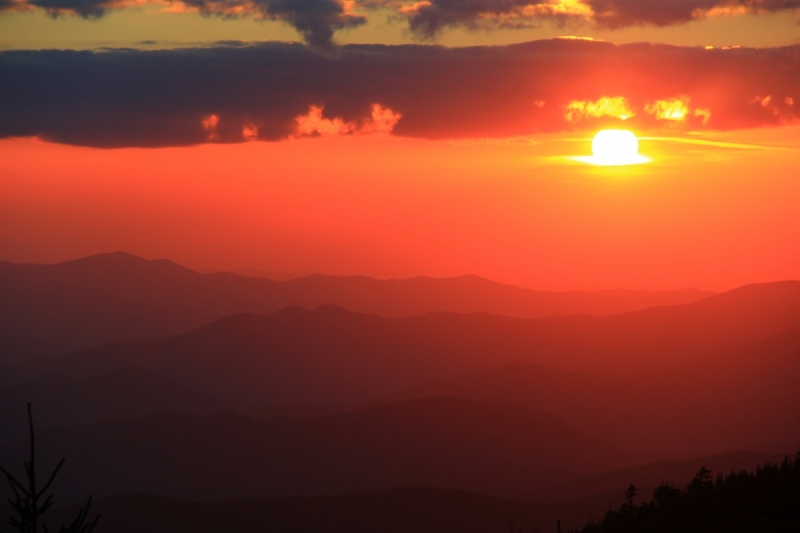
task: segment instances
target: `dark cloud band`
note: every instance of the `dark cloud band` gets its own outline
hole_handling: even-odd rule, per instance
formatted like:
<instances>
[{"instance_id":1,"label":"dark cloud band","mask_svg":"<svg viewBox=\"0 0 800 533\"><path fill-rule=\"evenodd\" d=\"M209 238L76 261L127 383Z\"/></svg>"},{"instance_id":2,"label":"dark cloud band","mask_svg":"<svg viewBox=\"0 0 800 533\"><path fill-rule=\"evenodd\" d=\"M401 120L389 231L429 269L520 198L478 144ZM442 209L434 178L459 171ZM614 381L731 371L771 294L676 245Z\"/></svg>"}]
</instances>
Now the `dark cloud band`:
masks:
<instances>
[{"instance_id":1,"label":"dark cloud band","mask_svg":"<svg viewBox=\"0 0 800 533\"><path fill-rule=\"evenodd\" d=\"M628 27L635 25L645 25L666 26L685 23L713 15L725 15L749 13L767 13L800 9L800 0L584 0L593 12L593 20L600 26L613 29Z\"/></svg>"},{"instance_id":2,"label":"dark cloud band","mask_svg":"<svg viewBox=\"0 0 800 533\"><path fill-rule=\"evenodd\" d=\"M103 147L187 145L208 142L243 142L250 139L279 140L297 133L298 117L306 117L305 131L314 132L333 128L345 133L378 129L398 135L431 138L460 138L522 135L622 123L644 130L682 127L723 129L779 125L797 121L800 98L800 46L782 48L713 50L640 44L620 46L599 42L548 40L504 47L445 48L437 46L345 45L337 55L319 54L307 46L275 43L256 45L156 51L121 50L100 52L58 51L9 51L0 53L0 137L35 136L63 143ZM377 128L382 120L391 126Z\"/></svg>"},{"instance_id":3,"label":"dark cloud band","mask_svg":"<svg viewBox=\"0 0 800 533\"><path fill-rule=\"evenodd\" d=\"M765 13L800 9L800 0L354 0L346 4L341 0L160 0L173 6L196 10L203 14L230 17L250 16L263 19L284 21L302 34L307 44L320 48L332 48L334 33L338 30L365 24L369 9L381 8L393 10L407 19L411 31L422 38L432 38L447 27L526 27L544 20L587 22L601 27L614 29L640 25L664 26L678 24L718 14ZM87 18L99 18L108 11L138 4L138 0L0 0L0 11L40 8L54 16L72 14ZM345 5L355 8L359 13L349 12Z\"/></svg>"},{"instance_id":4,"label":"dark cloud band","mask_svg":"<svg viewBox=\"0 0 800 533\"><path fill-rule=\"evenodd\" d=\"M364 24L367 20L365 16L346 12L343 3L337 0L177 0L171 4L207 15L213 15L229 18L250 16L262 19L282 21L291 25L302 35L306 43L319 49L327 49L333 47L333 35L335 31ZM100 18L110 10L119 9L138 4L138 0L17 0L0 0L0 12L30 8L44 9L52 16L71 14L86 18Z\"/></svg>"}]
</instances>

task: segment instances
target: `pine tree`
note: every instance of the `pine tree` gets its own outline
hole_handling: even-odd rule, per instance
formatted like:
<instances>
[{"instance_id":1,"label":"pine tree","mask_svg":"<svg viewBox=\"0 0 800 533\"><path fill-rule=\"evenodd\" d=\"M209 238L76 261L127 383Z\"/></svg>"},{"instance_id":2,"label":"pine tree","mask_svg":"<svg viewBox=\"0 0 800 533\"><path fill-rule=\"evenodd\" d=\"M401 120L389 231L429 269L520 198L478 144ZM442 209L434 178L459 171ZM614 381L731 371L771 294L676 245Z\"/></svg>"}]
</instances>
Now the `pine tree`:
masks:
<instances>
[{"instance_id":1,"label":"pine tree","mask_svg":"<svg viewBox=\"0 0 800 533\"><path fill-rule=\"evenodd\" d=\"M0 470L6 477L14 496L8 500L15 515L11 517L10 524L13 528L21 533L39 533L39 519L53 505L53 495L47 493L66 459L62 458L41 489L37 489L37 481L35 455L35 436L31 404L27 403L28 412L30 447L30 460L24 463L26 479L23 483L1 465ZM90 495L87 502L79 511L78 516L68 525L63 523L58 533L91 533L100 518L98 514L91 523L87 521L92 499ZM48 528L43 523L42 528L43 533L48 533Z\"/></svg>"}]
</instances>

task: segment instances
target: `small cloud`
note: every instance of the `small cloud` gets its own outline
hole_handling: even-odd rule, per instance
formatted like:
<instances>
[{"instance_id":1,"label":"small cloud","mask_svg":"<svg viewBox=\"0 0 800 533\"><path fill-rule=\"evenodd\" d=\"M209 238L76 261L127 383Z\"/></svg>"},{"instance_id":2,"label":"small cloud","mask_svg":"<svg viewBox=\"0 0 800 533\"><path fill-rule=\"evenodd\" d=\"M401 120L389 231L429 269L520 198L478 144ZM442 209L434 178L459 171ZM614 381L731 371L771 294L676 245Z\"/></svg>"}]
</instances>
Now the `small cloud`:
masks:
<instances>
[{"instance_id":1,"label":"small cloud","mask_svg":"<svg viewBox=\"0 0 800 533\"><path fill-rule=\"evenodd\" d=\"M338 135L352 133L355 126L353 123L349 123L340 118L327 119L323 117L322 113L324 108L321 106L311 105L307 114L296 117L296 127L295 132L297 136L321 136Z\"/></svg>"},{"instance_id":2,"label":"small cloud","mask_svg":"<svg viewBox=\"0 0 800 533\"><path fill-rule=\"evenodd\" d=\"M703 125L707 125L711 117L711 110L703 108L701 109L695 109L693 113L695 117L697 117L701 121Z\"/></svg>"},{"instance_id":3,"label":"small cloud","mask_svg":"<svg viewBox=\"0 0 800 533\"><path fill-rule=\"evenodd\" d=\"M8 11L11 12L18 12L29 11L34 9L38 6L33 5L26 0L0 0L0 12Z\"/></svg>"},{"instance_id":4,"label":"small cloud","mask_svg":"<svg viewBox=\"0 0 800 533\"><path fill-rule=\"evenodd\" d=\"M702 8L698 7L693 15L695 19L706 17L719 17L742 16L747 14L749 8L744 5L724 5L720 6L715 6L709 9L705 10Z\"/></svg>"},{"instance_id":5,"label":"small cloud","mask_svg":"<svg viewBox=\"0 0 800 533\"><path fill-rule=\"evenodd\" d=\"M685 95L680 95L673 98L656 100L645 105L645 113L652 115L657 121L669 121L675 123L686 123L689 119L694 118L694 123L700 122L705 125L710 120L711 114L710 110L697 108L692 110L690 105L691 99Z\"/></svg>"},{"instance_id":6,"label":"small cloud","mask_svg":"<svg viewBox=\"0 0 800 533\"><path fill-rule=\"evenodd\" d=\"M400 6L398 10L401 14L406 15L411 15L415 14L420 10L424 8L430 7L432 5L430 1L425 0L423 1L419 1L412 4L405 4Z\"/></svg>"},{"instance_id":7,"label":"small cloud","mask_svg":"<svg viewBox=\"0 0 800 533\"><path fill-rule=\"evenodd\" d=\"M218 134L216 130L217 126L219 122L219 118L216 114L212 114L202 118L201 123L203 127L208 133L208 140L213 140L218 138Z\"/></svg>"},{"instance_id":8,"label":"small cloud","mask_svg":"<svg viewBox=\"0 0 800 533\"><path fill-rule=\"evenodd\" d=\"M256 140L258 137L258 126L251 124L244 124L242 131L242 137L246 140Z\"/></svg>"},{"instance_id":9,"label":"small cloud","mask_svg":"<svg viewBox=\"0 0 800 533\"><path fill-rule=\"evenodd\" d=\"M605 40L586 36L573 36L570 35L566 36L559 36L556 38L560 40L577 41L600 42L605 42Z\"/></svg>"},{"instance_id":10,"label":"small cloud","mask_svg":"<svg viewBox=\"0 0 800 533\"><path fill-rule=\"evenodd\" d=\"M650 103L645 106L645 111L649 114L653 115L657 120L680 121L684 121L689 114L689 97L683 95L672 99L660 100Z\"/></svg>"},{"instance_id":11,"label":"small cloud","mask_svg":"<svg viewBox=\"0 0 800 533\"><path fill-rule=\"evenodd\" d=\"M764 97L758 96L753 97L749 102L751 104L757 104L764 108L769 107L770 103L772 99L771 94Z\"/></svg>"},{"instance_id":12,"label":"small cloud","mask_svg":"<svg viewBox=\"0 0 800 533\"><path fill-rule=\"evenodd\" d=\"M311 105L307 114L296 117L295 137L346 135L351 134L389 134L403 115L379 104L372 104L370 117L362 122L346 121L339 117L327 118L323 116L324 106Z\"/></svg>"},{"instance_id":13,"label":"small cloud","mask_svg":"<svg viewBox=\"0 0 800 533\"><path fill-rule=\"evenodd\" d=\"M395 126L402 116L402 115L393 111L387 107L384 107L379 104L373 104L371 108L371 118L363 124L360 130L358 130L359 133L388 134L392 132Z\"/></svg>"},{"instance_id":14,"label":"small cloud","mask_svg":"<svg viewBox=\"0 0 800 533\"><path fill-rule=\"evenodd\" d=\"M769 111L782 122L791 121L796 120L793 109L795 101L793 97L786 97L782 99L778 98L773 98L772 95L762 96L757 95L749 100L747 104L760 106L762 108Z\"/></svg>"},{"instance_id":15,"label":"small cloud","mask_svg":"<svg viewBox=\"0 0 800 533\"><path fill-rule=\"evenodd\" d=\"M588 118L611 117L626 120L634 116L635 113L628 101L623 97L603 97L595 101L590 101L574 100L566 106L566 111L564 116L567 121L574 124L578 123Z\"/></svg>"}]
</instances>

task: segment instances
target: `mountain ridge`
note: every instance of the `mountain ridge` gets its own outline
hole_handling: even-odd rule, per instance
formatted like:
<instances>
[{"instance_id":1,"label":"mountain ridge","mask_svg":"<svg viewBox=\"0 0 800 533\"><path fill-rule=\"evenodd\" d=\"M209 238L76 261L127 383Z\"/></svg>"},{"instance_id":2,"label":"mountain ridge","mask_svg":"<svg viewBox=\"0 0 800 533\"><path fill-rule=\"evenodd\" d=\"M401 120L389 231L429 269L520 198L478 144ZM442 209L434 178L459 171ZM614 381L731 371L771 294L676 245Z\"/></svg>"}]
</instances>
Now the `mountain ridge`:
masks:
<instances>
[{"instance_id":1,"label":"mountain ridge","mask_svg":"<svg viewBox=\"0 0 800 533\"><path fill-rule=\"evenodd\" d=\"M671 291L612 291L555 293L521 288L470 275L442 279L419 277L401 280L379 280L363 276L335 276L311 275L287 281L248 277L229 273L201 274L168 260L148 260L123 252L102 254L51 265L23 264L0 262L0 346L7 360L62 353L130 339L166 336L185 332L228 315L244 312L270 314L291 305L311 309L327 304L335 304L354 311L389 317L413 316L435 311L466 312L484 311L495 314L524 317L578 314L608 314L668 303L683 303L705 297L712 293L695 289Z\"/></svg>"},{"instance_id":2,"label":"mountain ridge","mask_svg":"<svg viewBox=\"0 0 800 533\"><path fill-rule=\"evenodd\" d=\"M722 445L735 449L755 448L772 449L784 442L800 442L800 431L790 431L800 425L800 396L795 385L800 378L800 330L788 330L762 340L732 348L722 348L674 367L631 376L559 370L528 362L516 361L488 369L478 369L427 383L384 397L380 401L447 395L491 402L512 402L555 414L581 430L620 447L626 443L633 448L658 454L696 454L728 451Z\"/></svg>"},{"instance_id":3,"label":"mountain ridge","mask_svg":"<svg viewBox=\"0 0 800 533\"><path fill-rule=\"evenodd\" d=\"M89 492L97 496L142 491L185 499L208 500L283 495L336 494L418 486L444 486L503 496L528 493L536 488L581 474L628 464L627 455L581 433L554 416L516 405L487 403L451 398L436 398L389 403L354 412L305 419L280 417L261 422L228 411L202 416L178 412L164 412L133 419L39 430L36 445L44 465L68 456L68 463L59 478L59 501L72 501ZM0 464L18 464L27 452L27 442L20 440L3 447Z\"/></svg>"}]
</instances>

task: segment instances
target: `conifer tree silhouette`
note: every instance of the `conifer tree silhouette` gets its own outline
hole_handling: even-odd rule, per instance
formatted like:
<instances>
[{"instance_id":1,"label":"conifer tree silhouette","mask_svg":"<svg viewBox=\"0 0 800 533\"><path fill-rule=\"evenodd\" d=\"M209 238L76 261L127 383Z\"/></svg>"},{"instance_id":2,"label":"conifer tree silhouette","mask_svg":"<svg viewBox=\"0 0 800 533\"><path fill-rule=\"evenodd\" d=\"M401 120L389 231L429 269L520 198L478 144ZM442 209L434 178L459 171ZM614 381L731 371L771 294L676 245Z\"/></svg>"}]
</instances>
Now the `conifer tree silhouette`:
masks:
<instances>
[{"instance_id":1,"label":"conifer tree silhouette","mask_svg":"<svg viewBox=\"0 0 800 533\"><path fill-rule=\"evenodd\" d=\"M632 483L625 492L624 497L624 503L623 505L631 509L635 507L634 499L637 494L638 490Z\"/></svg>"},{"instance_id":2,"label":"conifer tree silhouette","mask_svg":"<svg viewBox=\"0 0 800 533\"><path fill-rule=\"evenodd\" d=\"M625 494L623 505L616 510L609 510L600 523L591 522L576 531L580 533L689 533L732 532L797 533L800 529L800 450L794 459L787 457L780 465L765 463L753 472L735 471L714 478L708 468L702 467L684 490L664 482L654 491L652 500L637 505L633 503L634 487L629 487Z\"/></svg>"},{"instance_id":3,"label":"conifer tree silhouette","mask_svg":"<svg viewBox=\"0 0 800 533\"><path fill-rule=\"evenodd\" d=\"M8 499L13 512L17 515L11 517L10 526L21 533L39 533L39 518L53 505L53 495L47 493L66 459L62 458L41 489L37 488L36 464L35 459L35 436L31 403L27 403L28 414L30 446L30 460L24 463L26 479L23 483L1 465L0 470L6 478L13 493L13 498ZM69 525L63 523L58 533L91 533L100 518L98 514L92 522L87 521L89 509L93 498L90 495L85 506L81 507L77 516ZM46 525L42 524L42 533L49 533Z\"/></svg>"}]
</instances>

